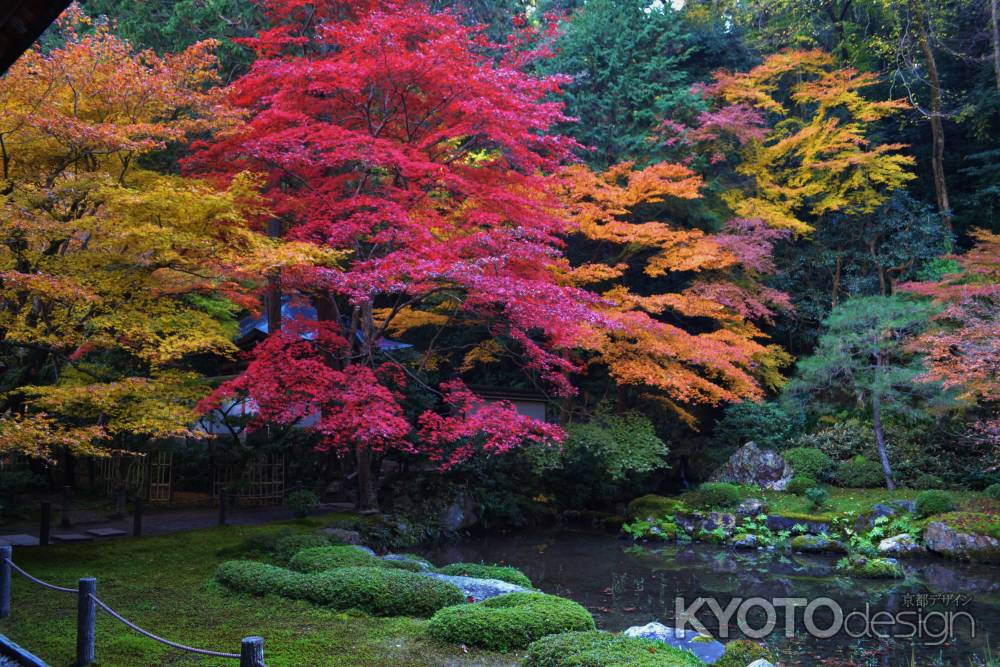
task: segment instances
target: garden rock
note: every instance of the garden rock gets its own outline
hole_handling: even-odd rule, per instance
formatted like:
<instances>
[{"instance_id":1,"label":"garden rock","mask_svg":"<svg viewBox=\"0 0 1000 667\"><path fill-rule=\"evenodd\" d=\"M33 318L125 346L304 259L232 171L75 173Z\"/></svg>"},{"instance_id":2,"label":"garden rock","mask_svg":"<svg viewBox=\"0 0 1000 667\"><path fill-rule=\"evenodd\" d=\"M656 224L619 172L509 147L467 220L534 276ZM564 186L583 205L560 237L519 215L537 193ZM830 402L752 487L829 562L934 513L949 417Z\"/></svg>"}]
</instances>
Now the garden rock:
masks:
<instances>
[{"instance_id":1,"label":"garden rock","mask_svg":"<svg viewBox=\"0 0 1000 667\"><path fill-rule=\"evenodd\" d=\"M756 516L766 512L766 505L763 500L755 498L749 498L740 503L736 511L738 514L746 516Z\"/></svg>"},{"instance_id":2,"label":"garden rock","mask_svg":"<svg viewBox=\"0 0 1000 667\"><path fill-rule=\"evenodd\" d=\"M875 526L875 520L882 517L890 518L897 515L898 511L894 508L884 504L875 504L871 511L860 514L855 521L855 532L866 532Z\"/></svg>"},{"instance_id":3,"label":"garden rock","mask_svg":"<svg viewBox=\"0 0 1000 667\"><path fill-rule=\"evenodd\" d=\"M881 554L900 557L925 554L926 550L921 544L909 534L904 533L899 535L881 540L878 545L878 549Z\"/></svg>"},{"instance_id":4,"label":"garden rock","mask_svg":"<svg viewBox=\"0 0 1000 667\"><path fill-rule=\"evenodd\" d=\"M460 492L451 503L442 513L440 518L442 523L446 530L453 532L467 529L476 525L479 521L476 504L470 494L464 492Z\"/></svg>"},{"instance_id":5,"label":"garden rock","mask_svg":"<svg viewBox=\"0 0 1000 667\"><path fill-rule=\"evenodd\" d=\"M711 476L710 481L756 486L760 488L780 491L785 490L792 476L792 471L781 456L772 450L762 450L753 442L749 442L734 453L726 463Z\"/></svg>"},{"instance_id":6,"label":"garden rock","mask_svg":"<svg viewBox=\"0 0 1000 667\"><path fill-rule=\"evenodd\" d=\"M529 589L497 579L483 579L463 576L449 575L424 571L417 574L450 583L460 589L467 599L477 602L508 593L529 591Z\"/></svg>"},{"instance_id":7,"label":"garden rock","mask_svg":"<svg viewBox=\"0 0 1000 667\"><path fill-rule=\"evenodd\" d=\"M794 551L805 553L847 553L847 549L843 543L822 535L801 535L792 539L791 546Z\"/></svg>"},{"instance_id":8,"label":"garden rock","mask_svg":"<svg viewBox=\"0 0 1000 667\"><path fill-rule=\"evenodd\" d=\"M736 548L747 549L755 549L758 545L757 537L754 535L743 534L735 536L731 543L732 546Z\"/></svg>"},{"instance_id":9,"label":"garden rock","mask_svg":"<svg viewBox=\"0 0 1000 667\"><path fill-rule=\"evenodd\" d=\"M901 513L911 514L916 511L916 503L914 500L898 499L887 502L887 504Z\"/></svg>"},{"instance_id":10,"label":"garden rock","mask_svg":"<svg viewBox=\"0 0 1000 667\"><path fill-rule=\"evenodd\" d=\"M329 536L332 540L343 544L360 546L363 541L360 533L357 531L333 527L335 528L324 528L321 532Z\"/></svg>"},{"instance_id":11,"label":"garden rock","mask_svg":"<svg viewBox=\"0 0 1000 667\"><path fill-rule=\"evenodd\" d=\"M654 621L644 626L634 626L627 629L622 633L625 637L643 638L662 642L670 646L691 652L702 661L708 664L713 664L721 658L725 650L725 646L721 643L708 636L700 634L691 630L681 630L670 627Z\"/></svg>"},{"instance_id":12,"label":"garden rock","mask_svg":"<svg viewBox=\"0 0 1000 667\"><path fill-rule=\"evenodd\" d=\"M928 550L953 558L978 562L1000 562L1000 540L988 535L959 532L942 522L931 522L926 527L923 538Z\"/></svg>"},{"instance_id":13,"label":"garden rock","mask_svg":"<svg viewBox=\"0 0 1000 667\"><path fill-rule=\"evenodd\" d=\"M793 517L787 517L780 515L772 514L767 516L766 523L768 529L776 533L784 531L792 532L796 526L804 526L806 532L817 535L829 533L829 525L823 522L804 520Z\"/></svg>"},{"instance_id":14,"label":"garden rock","mask_svg":"<svg viewBox=\"0 0 1000 667\"><path fill-rule=\"evenodd\" d=\"M387 561L413 563L422 571L428 571L433 569L433 566L429 563L421 559L405 555L388 553L390 554L383 555L382 560Z\"/></svg>"}]
</instances>

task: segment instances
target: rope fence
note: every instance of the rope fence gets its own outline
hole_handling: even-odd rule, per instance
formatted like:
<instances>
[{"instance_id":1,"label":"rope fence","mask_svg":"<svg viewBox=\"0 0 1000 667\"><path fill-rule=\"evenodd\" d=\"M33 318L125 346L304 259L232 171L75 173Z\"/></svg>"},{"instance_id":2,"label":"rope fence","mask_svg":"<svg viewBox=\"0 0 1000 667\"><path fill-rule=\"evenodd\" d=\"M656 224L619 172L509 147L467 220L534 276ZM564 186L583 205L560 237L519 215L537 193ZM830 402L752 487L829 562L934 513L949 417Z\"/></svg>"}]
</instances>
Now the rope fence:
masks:
<instances>
[{"instance_id":1,"label":"rope fence","mask_svg":"<svg viewBox=\"0 0 1000 667\"><path fill-rule=\"evenodd\" d=\"M229 653L191 647L161 637L129 621L96 595L96 578L80 578L78 588L69 588L55 585L36 578L14 563L12 557L12 547L0 545L0 620L11 615L11 586L12 572L16 572L35 584L50 590L77 595L77 623L76 666L84 667L95 662L96 611L98 607L113 618L139 634L175 649L200 655L239 660L240 667L265 667L262 637L253 636L242 638L240 653Z\"/></svg>"}]
</instances>

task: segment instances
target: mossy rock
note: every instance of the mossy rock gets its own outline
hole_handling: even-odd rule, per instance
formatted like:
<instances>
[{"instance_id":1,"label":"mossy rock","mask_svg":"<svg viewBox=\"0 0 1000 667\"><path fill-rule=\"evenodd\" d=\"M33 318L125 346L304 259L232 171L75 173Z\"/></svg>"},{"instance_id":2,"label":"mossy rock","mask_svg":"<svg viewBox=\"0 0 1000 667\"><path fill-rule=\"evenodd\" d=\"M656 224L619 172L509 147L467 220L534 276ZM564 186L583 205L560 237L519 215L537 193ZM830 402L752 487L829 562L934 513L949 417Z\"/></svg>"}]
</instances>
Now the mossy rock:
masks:
<instances>
[{"instance_id":1,"label":"mossy rock","mask_svg":"<svg viewBox=\"0 0 1000 667\"><path fill-rule=\"evenodd\" d=\"M682 501L653 494L649 494L635 499L628 504L626 510L627 516L632 519L661 518L671 516L679 512L684 512L688 509Z\"/></svg>"},{"instance_id":2,"label":"mossy rock","mask_svg":"<svg viewBox=\"0 0 1000 667\"><path fill-rule=\"evenodd\" d=\"M876 579L901 579L906 577L902 568L895 559L879 558L851 557L847 562L840 562L837 566L838 571L845 572L857 577Z\"/></svg>"},{"instance_id":3,"label":"mossy rock","mask_svg":"<svg viewBox=\"0 0 1000 667\"><path fill-rule=\"evenodd\" d=\"M527 588L532 588L533 584L525 574L515 568L506 566L466 563L453 563L436 570L443 574L457 576L465 576L483 579L496 579Z\"/></svg>"},{"instance_id":4,"label":"mossy rock","mask_svg":"<svg viewBox=\"0 0 1000 667\"><path fill-rule=\"evenodd\" d=\"M715 663L715 667L745 667L758 660L765 660L773 663L776 659L775 655L768 649L754 642L747 640L736 640L727 644L723 656Z\"/></svg>"},{"instance_id":5,"label":"mossy rock","mask_svg":"<svg viewBox=\"0 0 1000 667\"><path fill-rule=\"evenodd\" d=\"M1000 515L971 512L951 512L930 517L927 521L923 536L924 542L929 550L948 557L975 562L994 563L1000 562Z\"/></svg>"},{"instance_id":6,"label":"mossy rock","mask_svg":"<svg viewBox=\"0 0 1000 667\"><path fill-rule=\"evenodd\" d=\"M461 603L464 599L462 592L451 584L402 570L379 567L347 567L315 573L301 573L255 561L229 561L220 565L216 573L216 580L232 590L255 595L277 594L286 597L305 600L338 610L357 609L375 616L406 616L427 617L444 608Z\"/></svg>"},{"instance_id":7,"label":"mossy rock","mask_svg":"<svg viewBox=\"0 0 1000 667\"><path fill-rule=\"evenodd\" d=\"M527 654L521 663L521 667L698 667L704 663L690 653L653 640L618 636L599 631L577 631L547 636L530 644Z\"/></svg>"},{"instance_id":8,"label":"mossy rock","mask_svg":"<svg viewBox=\"0 0 1000 667\"><path fill-rule=\"evenodd\" d=\"M595 630L594 620L587 610L574 601L547 594L530 592L518 592L491 598L478 603L454 606L443 609L434 614L428 625L428 633L437 640L500 651L506 651L525 648L531 643L548 635L570 631Z\"/></svg>"},{"instance_id":9,"label":"mossy rock","mask_svg":"<svg viewBox=\"0 0 1000 667\"><path fill-rule=\"evenodd\" d=\"M376 567L390 567L389 562L381 560L365 551L354 546L346 545L326 546L306 548L299 551L289 560L289 569L299 572L309 573L320 572L345 567L359 566Z\"/></svg>"},{"instance_id":10,"label":"mossy rock","mask_svg":"<svg viewBox=\"0 0 1000 667\"><path fill-rule=\"evenodd\" d=\"M830 538L824 535L801 535L794 537L791 541L791 547L793 551L808 553L848 553L845 545L841 542Z\"/></svg>"}]
</instances>

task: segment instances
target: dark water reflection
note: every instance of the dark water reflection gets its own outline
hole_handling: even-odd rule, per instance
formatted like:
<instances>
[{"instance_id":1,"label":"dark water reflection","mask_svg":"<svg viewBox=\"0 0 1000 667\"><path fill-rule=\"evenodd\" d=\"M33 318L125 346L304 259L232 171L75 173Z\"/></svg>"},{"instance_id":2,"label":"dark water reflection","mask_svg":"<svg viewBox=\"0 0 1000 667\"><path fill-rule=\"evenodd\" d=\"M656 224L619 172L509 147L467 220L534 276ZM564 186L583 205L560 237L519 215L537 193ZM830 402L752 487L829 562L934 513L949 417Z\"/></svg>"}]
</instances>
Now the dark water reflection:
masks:
<instances>
[{"instance_id":1,"label":"dark water reflection","mask_svg":"<svg viewBox=\"0 0 1000 667\"><path fill-rule=\"evenodd\" d=\"M778 607L777 628L766 641L779 651L785 665L804 665L909 667L912 656L917 665L977 665L989 646L1000 654L1000 568L934 560L906 561L906 581L878 581L846 577L834 573L835 557L732 550L706 545L636 547L614 535L598 532L561 530L499 534L470 538L440 546L426 554L438 565L460 561L510 564L524 571L543 591L575 599L592 611L600 628L615 631L656 620L670 625L675 615L675 598L714 597L723 608L734 598L831 598L841 605L845 614L858 610L901 612L920 612L928 619L930 638L924 641L852 638L843 633L828 639L812 638L803 631L802 610L797 611L798 634L792 639L784 638L784 610ZM975 637L965 616L956 619L954 636L937 647L942 625L940 616L926 617L931 611L949 613L968 612L975 621ZM720 637L719 624L710 613L697 615L713 634ZM753 609L748 617L751 627L759 628L767 621L762 609ZM826 628L833 616L816 613L816 624ZM728 640L740 637L734 618ZM921 597L954 595L952 599ZM856 617L855 633L862 626Z\"/></svg>"}]
</instances>

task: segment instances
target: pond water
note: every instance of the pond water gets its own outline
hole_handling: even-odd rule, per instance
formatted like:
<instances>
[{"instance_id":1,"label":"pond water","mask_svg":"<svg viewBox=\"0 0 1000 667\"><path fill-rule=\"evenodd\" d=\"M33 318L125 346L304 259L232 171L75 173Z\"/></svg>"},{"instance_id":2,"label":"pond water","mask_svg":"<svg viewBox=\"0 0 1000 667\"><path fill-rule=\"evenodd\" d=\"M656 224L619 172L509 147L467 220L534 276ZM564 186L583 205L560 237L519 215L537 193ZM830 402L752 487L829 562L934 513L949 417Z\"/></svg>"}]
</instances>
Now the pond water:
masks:
<instances>
[{"instance_id":1,"label":"pond water","mask_svg":"<svg viewBox=\"0 0 1000 667\"><path fill-rule=\"evenodd\" d=\"M796 636L785 638L785 607L777 606L776 628L765 641L780 653L784 665L911 667L911 656L917 665L977 666L989 647L1000 654L1000 567L965 564L935 559L903 562L907 580L882 581L846 577L833 572L837 557L733 550L704 544L636 546L609 533L569 530L549 530L472 537L442 545L424 554L439 565L460 561L510 564L524 571L541 590L576 600L591 610L600 629L615 631L656 620L672 626L678 595L690 606L699 597L713 597L724 610L734 598L829 598L841 606L845 615L868 608L869 619L880 611L911 612L902 619L916 624L923 617L923 640L852 637L843 631L828 639L813 638L805 631L802 607L795 612ZM696 616L711 633L725 642L741 637L734 614L729 624L729 638L722 638L716 617L706 607ZM750 628L762 628L768 620L765 610L755 605L746 616ZM835 619L829 608L819 607L814 617L816 627L829 628ZM866 624L857 614L848 625L856 636ZM941 644L945 622L954 628L951 636ZM900 635L913 631L901 624L895 628ZM888 626L875 626L884 635Z\"/></svg>"}]
</instances>

